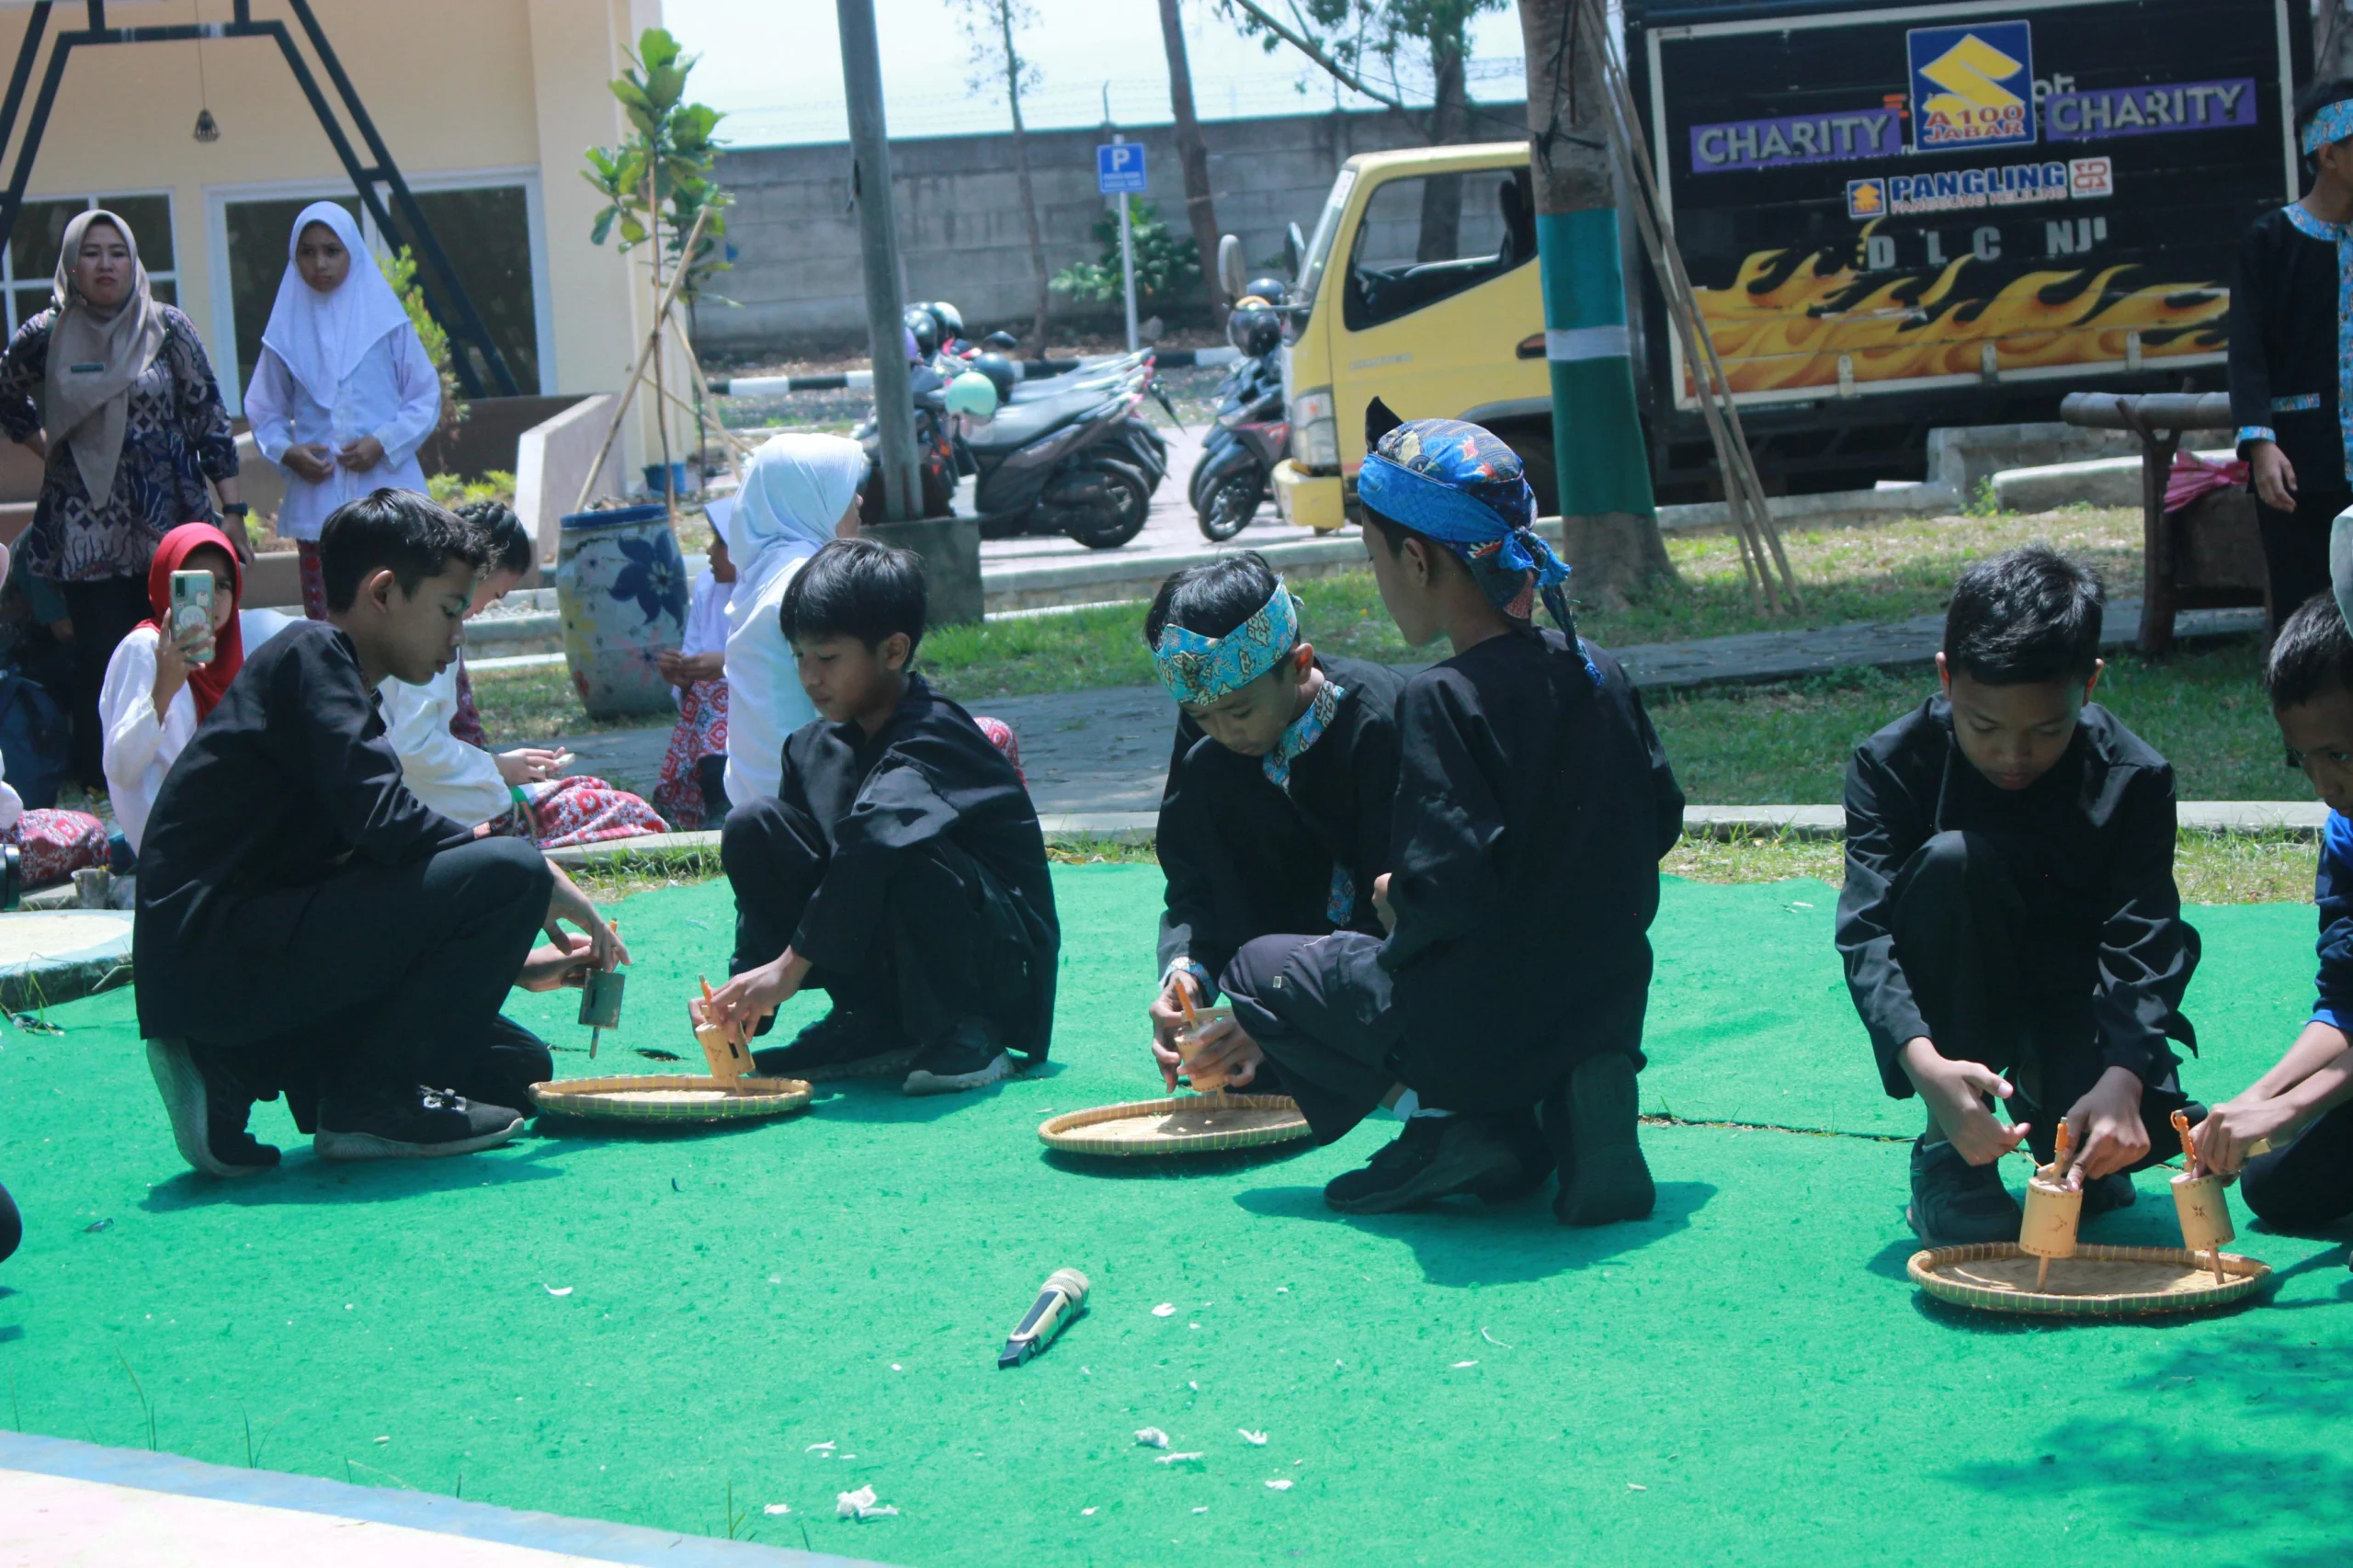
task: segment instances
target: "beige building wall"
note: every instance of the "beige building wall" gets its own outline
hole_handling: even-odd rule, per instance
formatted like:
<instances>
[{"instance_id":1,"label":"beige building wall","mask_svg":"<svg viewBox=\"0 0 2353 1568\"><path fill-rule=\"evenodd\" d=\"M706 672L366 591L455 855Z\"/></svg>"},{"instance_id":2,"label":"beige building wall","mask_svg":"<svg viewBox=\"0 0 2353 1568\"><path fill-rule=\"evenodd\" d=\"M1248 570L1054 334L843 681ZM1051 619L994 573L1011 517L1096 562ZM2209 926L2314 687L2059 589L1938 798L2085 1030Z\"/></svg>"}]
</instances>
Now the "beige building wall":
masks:
<instances>
[{"instance_id":1,"label":"beige building wall","mask_svg":"<svg viewBox=\"0 0 2353 1568\"><path fill-rule=\"evenodd\" d=\"M620 139L623 119L605 84L626 66L621 51L662 17L660 0L313 0L315 15L403 175L420 187L471 173L536 173L542 353L551 392L614 391L632 360L651 312L641 265L587 239L597 198L580 176L585 147ZM192 134L199 106L198 44L175 42L75 48L30 176L27 200L95 193L169 192L179 300L219 360L232 333L215 301L214 198L266 194L272 184L329 183L348 191L343 166L274 41L256 38L202 43L203 95L222 130L218 142L199 144ZM230 0L108 0L110 28L228 21ZM252 0L254 19L284 21L332 106L336 95L283 0ZM14 62L28 20L25 8L0 5L0 61ZM43 66L58 32L85 25L83 6L64 0L52 12ZM40 78L37 72L0 177L12 166ZM632 462L651 427L631 433Z\"/></svg>"}]
</instances>

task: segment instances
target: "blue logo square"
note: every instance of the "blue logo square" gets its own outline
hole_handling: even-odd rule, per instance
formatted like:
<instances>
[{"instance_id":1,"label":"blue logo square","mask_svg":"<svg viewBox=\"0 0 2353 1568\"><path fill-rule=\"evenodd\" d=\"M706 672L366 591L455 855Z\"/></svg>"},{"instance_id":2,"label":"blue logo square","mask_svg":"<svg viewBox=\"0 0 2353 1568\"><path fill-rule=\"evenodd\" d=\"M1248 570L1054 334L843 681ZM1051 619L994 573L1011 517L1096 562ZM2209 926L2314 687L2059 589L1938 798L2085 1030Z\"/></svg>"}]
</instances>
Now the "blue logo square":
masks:
<instances>
[{"instance_id":1,"label":"blue logo square","mask_svg":"<svg viewBox=\"0 0 2353 1568\"><path fill-rule=\"evenodd\" d=\"M1847 211L1851 220L1864 221L1887 215L1888 210L1885 180L1878 178L1849 180L1846 187Z\"/></svg>"},{"instance_id":2,"label":"blue logo square","mask_svg":"<svg viewBox=\"0 0 2353 1568\"><path fill-rule=\"evenodd\" d=\"M1907 40L1914 149L1918 152L1960 151L2033 142L2038 139L2029 22L2019 20L1910 29Z\"/></svg>"}]
</instances>

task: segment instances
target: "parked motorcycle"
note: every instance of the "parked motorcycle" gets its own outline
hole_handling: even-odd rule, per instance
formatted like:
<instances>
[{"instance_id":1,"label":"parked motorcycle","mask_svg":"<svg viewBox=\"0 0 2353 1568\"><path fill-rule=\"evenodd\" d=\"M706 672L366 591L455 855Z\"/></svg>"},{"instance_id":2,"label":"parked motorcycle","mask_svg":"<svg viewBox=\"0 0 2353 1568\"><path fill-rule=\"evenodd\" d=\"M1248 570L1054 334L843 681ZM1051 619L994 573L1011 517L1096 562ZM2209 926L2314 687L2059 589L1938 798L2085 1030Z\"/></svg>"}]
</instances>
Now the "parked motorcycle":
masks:
<instances>
[{"instance_id":1,"label":"parked motorcycle","mask_svg":"<svg viewBox=\"0 0 2353 1568\"><path fill-rule=\"evenodd\" d=\"M1084 387L1052 398L1002 406L992 420L967 429L963 438L979 473L974 503L984 540L1026 534L1063 534L1093 549L1113 549L1132 540L1145 524L1153 494L1166 471L1165 444L1155 429L1135 415L1149 389L1149 369L1135 373L1108 392Z\"/></svg>"},{"instance_id":2,"label":"parked motorcycle","mask_svg":"<svg viewBox=\"0 0 2353 1568\"><path fill-rule=\"evenodd\" d=\"M1281 345L1280 323L1272 304L1246 297L1228 319L1228 337L1244 356L1223 384L1216 419L1188 487L1201 533L1213 543L1228 540L1246 528L1267 495L1273 468L1287 453L1290 434L1279 360Z\"/></svg>"}]
</instances>

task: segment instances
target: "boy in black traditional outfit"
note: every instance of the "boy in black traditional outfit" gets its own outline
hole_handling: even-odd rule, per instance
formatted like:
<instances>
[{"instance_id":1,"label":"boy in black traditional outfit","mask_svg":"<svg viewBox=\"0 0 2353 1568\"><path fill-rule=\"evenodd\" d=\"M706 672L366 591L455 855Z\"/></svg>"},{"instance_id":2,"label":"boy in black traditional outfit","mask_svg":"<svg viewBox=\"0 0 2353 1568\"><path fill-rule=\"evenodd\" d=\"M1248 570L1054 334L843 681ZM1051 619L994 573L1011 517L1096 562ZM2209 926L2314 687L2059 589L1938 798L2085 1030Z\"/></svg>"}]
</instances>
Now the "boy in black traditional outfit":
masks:
<instances>
[{"instance_id":1,"label":"boy in black traditional outfit","mask_svg":"<svg viewBox=\"0 0 2353 1568\"><path fill-rule=\"evenodd\" d=\"M1554 1212L1566 1224L1597 1224L1648 1215L1655 1192L1639 1146L1636 1080L1652 960L1646 932L1659 903L1657 862L1680 835L1683 799L1635 691L1609 654L1578 639L1561 586L1569 573L1533 530L1535 504L1516 453L1483 427L1447 419L1400 424L1376 401L1367 417L1372 450L1359 476L1369 555L1384 601L1409 643L1447 636L1454 656L1408 681L1398 703L1399 786L1393 808L1392 870L1374 884L1386 940L1357 931L1268 936L1246 943L1220 977L1237 1015L1196 1066L1273 1061L1321 1142L1331 1142L1386 1099L1406 1119L1399 1139L1325 1187L1326 1203L1342 1212L1376 1214L1460 1193L1495 1198L1533 1188L1556 1164L1562 1177ZM1538 631L1531 619L1540 597L1563 631Z\"/></svg>"},{"instance_id":2,"label":"boy in black traditional outfit","mask_svg":"<svg viewBox=\"0 0 2353 1568\"><path fill-rule=\"evenodd\" d=\"M511 1139L531 1107L529 1085L553 1076L546 1046L498 1011L511 985L545 990L628 956L580 892L526 841L491 836L433 813L405 788L374 694L387 676L422 685L450 663L486 549L478 530L420 495L382 489L329 517L320 540L328 619L293 623L252 654L164 780L141 845L133 979L149 1059L182 1153L199 1171L233 1176L276 1165L279 1154L245 1131L252 1100L286 1090L298 1124L326 1159L409 1158L467 1153ZM557 945L531 951L533 934L545 927Z\"/></svg>"},{"instance_id":3,"label":"boy in black traditional outfit","mask_svg":"<svg viewBox=\"0 0 2353 1568\"><path fill-rule=\"evenodd\" d=\"M1181 1068L1175 1038L1185 1020L1183 993L1198 1009L1217 1000L1217 976L1245 942L1272 933L1381 932L1370 890L1389 867L1391 809L1398 772L1394 710L1404 679L1385 665L1319 654L1301 632L1297 601L1260 555L1244 552L1181 570L1165 582L1144 619L1143 639L1180 713L1155 841L1167 888L1158 942L1162 988L1151 1009L1154 1057L1172 1089ZM1232 1087L1281 1093L1276 1072L1244 1074Z\"/></svg>"},{"instance_id":4,"label":"boy in black traditional outfit","mask_svg":"<svg viewBox=\"0 0 2353 1568\"><path fill-rule=\"evenodd\" d=\"M2177 805L2169 764L2091 699L2098 680L2103 588L2090 569L2036 545L1971 566L1956 583L1938 664L1942 691L1858 747L1846 782L1846 875L1835 937L1888 1095L1926 1100L1929 1123L1912 1152L1910 1224L1929 1246L2016 1240L2023 1217L1995 1163L2025 1139L2041 1164L2052 1160L2057 1118L2068 1121L2074 1155L2064 1181L2083 1189L2086 1220L2134 1201L2129 1172L2156 1164L2178 1148L2167 1119L2186 1108L2168 1037L2196 1045L2179 1005L2200 953L2198 934L2183 918L2173 876Z\"/></svg>"},{"instance_id":5,"label":"boy in black traditional outfit","mask_svg":"<svg viewBox=\"0 0 2353 1568\"><path fill-rule=\"evenodd\" d=\"M2246 1089L2214 1107L2195 1131L2200 1167L2215 1175L2243 1175L2243 1195L2249 1210L2277 1230L2307 1231L2328 1226L2353 1211L2353 653L2343 604L2353 603L2353 571L2339 577L2336 597L2317 594L2287 619L2268 656L2264 680L2282 736L2329 811L2318 855L2314 900L2319 915L2317 998L2287 1053ZM2353 551L2340 553L2340 568L2353 565Z\"/></svg>"},{"instance_id":6,"label":"boy in black traditional outfit","mask_svg":"<svg viewBox=\"0 0 2353 1568\"><path fill-rule=\"evenodd\" d=\"M1008 1051L1040 1062L1050 1044L1060 934L1041 831L1020 775L961 708L938 695L907 668L925 628L926 594L915 558L871 540L844 539L817 551L788 587L779 612L805 689L822 717L786 738L779 795L733 803L722 835L722 858L739 907L733 980L707 1004L705 1020L722 1027L767 1026L775 1007L806 985L827 991L834 1008L787 1046L756 1053L760 1073L811 1080L907 1072L902 1087L911 1096L958 1092L1002 1080L1013 1072Z\"/></svg>"},{"instance_id":7,"label":"boy in black traditional outfit","mask_svg":"<svg viewBox=\"0 0 2353 1568\"><path fill-rule=\"evenodd\" d=\"M2313 83L2299 95L2296 110L2301 147L2313 184L2302 199L2264 213L2242 239L2232 288L2229 318L2228 381L2238 452L2248 461L2269 580L2268 602L2273 629L2329 583L2327 554L2331 520L2353 501L2353 83L2339 79Z\"/></svg>"}]
</instances>

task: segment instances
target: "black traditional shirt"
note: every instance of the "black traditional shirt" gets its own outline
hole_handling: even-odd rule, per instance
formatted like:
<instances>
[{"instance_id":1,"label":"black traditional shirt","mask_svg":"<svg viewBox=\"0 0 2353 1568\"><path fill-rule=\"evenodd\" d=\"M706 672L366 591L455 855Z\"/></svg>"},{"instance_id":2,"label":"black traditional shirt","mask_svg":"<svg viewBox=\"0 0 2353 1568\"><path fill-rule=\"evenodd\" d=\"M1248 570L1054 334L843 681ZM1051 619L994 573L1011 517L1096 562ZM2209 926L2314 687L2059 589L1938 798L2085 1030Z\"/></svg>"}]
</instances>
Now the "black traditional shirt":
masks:
<instances>
[{"instance_id":1,"label":"black traditional shirt","mask_svg":"<svg viewBox=\"0 0 2353 1568\"><path fill-rule=\"evenodd\" d=\"M2255 439L2274 439L2295 470L2300 494L2336 495L2348 491L2348 445L2339 416L2347 404L2343 381L2348 373L2344 294L2347 282L2340 248L2344 225L2325 224L2294 203L2256 219L2241 241L2230 302L2228 370L2233 421L2241 452Z\"/></svg>"}]
</instances>

